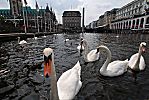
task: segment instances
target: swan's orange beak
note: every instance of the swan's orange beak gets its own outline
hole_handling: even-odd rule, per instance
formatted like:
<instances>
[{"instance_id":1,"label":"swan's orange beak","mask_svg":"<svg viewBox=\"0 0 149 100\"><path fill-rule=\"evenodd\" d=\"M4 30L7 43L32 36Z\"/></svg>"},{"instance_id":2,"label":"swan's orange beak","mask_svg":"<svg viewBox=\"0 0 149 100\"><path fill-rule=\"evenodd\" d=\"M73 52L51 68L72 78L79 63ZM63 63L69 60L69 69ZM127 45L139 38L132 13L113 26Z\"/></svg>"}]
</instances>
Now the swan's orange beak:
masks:
<instances>
[{"instance_id":1,"label":"swan's orange beak","mask_svg":"<svg viewBox=\"0 0 149 100\"><path fill-rule=\"evenodd\" d=\"M47 59L50 57L47 57L44 62L44 75L47 79L51 74L52 61L51 59Z\"/></svg>"}]
</instances>

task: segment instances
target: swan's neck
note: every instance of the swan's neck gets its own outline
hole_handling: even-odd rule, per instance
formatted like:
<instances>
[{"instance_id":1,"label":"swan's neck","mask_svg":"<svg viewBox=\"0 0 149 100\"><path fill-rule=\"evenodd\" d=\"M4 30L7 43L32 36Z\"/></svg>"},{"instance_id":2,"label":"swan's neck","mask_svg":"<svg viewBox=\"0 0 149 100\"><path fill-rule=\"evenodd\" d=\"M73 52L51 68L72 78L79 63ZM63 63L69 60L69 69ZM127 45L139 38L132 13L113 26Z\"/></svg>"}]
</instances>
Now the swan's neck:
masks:
<instances>
[{"instance_id":1,"label":"swan's neck","mask_svg":"<svg viewBox=\"0 0 149 100\"><path fill-rule=\"evenodd\" d=\"M107 58L100 70L101 72L105 72L109 63L110 63L111 59L111 51L106 47L98 47L105 50L106 50Z\"/></svg>"},{"instance_id":2,"label":"swan's neck","mask_svg":"<svg viewBox=\"0 0 149 100\"><path fill-rule=\"evenodd\" d=\"M20 41L20 38L18 38L18 45Z\"/></svg>"},{"instance_id":3,"label":"swan's neck","mask_svg":"<svg viewBox=\"0 0 149 100\"><path fill-rule=\"evenodd\" d=\"M134 69L139 70L139 66L141 55L142 53L141 48L140 46L138 53L138 57L136 62L134 66Z\"/></svg>"},{"instance_id":4,"label":"swan's neck","mask_svg":"<svg viewBox=\"0 0 149 100\"><path fill-rule=\"evenodd\" d=\"M87 55L89 53L88 46L87 42L84 40L84 58L85 62L88 62Z\"/></svg>"},{"instance_id":5,"label":"swan's neck","mask_svg":"<svg viewBox=\"0 0 149 100\"><path fill-rule=\"evenodd\" d=\"M50 100L59 100L58 93L57 84L57 80L55 68L54 61L54 54L53 52L52 58L52 62L51 75L51 82L50 80L51 86L51 91Z\"/></svg>"}]
</instances>

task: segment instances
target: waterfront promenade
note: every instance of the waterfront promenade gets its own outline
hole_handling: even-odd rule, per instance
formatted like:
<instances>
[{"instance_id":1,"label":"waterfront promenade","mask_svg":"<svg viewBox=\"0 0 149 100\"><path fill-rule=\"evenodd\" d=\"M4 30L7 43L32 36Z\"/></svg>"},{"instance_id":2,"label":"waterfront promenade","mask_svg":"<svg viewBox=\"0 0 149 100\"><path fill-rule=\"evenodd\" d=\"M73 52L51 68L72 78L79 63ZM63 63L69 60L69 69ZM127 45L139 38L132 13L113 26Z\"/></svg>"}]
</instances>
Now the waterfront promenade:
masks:
<instances>
[{"instance_id":1,"label":"waterfront promenade","mask_svg":"<svg viewBox=\"0 0 149 100\"><path fill-rule=\"evenodd\" d=\"M39 33L25 33L27 34L23 33L6 33L0 34L0 41L9 40L17 39L17 37L21 37L23 39L27 39L25 38L31 37L31 38L35 36L41 36L53 34L56 32L47 33L49 32L44 33L46 32L41 32Z\"/></svg>"}]
</instances>

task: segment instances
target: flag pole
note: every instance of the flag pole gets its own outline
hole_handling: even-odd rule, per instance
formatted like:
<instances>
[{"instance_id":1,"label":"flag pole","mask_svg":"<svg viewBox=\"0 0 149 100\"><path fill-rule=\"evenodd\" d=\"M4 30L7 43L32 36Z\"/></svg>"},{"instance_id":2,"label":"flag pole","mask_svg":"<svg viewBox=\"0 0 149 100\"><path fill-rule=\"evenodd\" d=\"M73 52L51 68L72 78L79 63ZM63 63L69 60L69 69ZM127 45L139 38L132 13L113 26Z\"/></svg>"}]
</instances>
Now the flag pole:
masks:
<instances>
[{"instance_id":1,"label":"flag pole","mask_svg":"<svg viewBox=\"0 0 149 100\"><path fill-rule=\"evenodd\" d=\"M24 26L25 34L27 34L26 24L25 17L24 8L22 6L23 14ZM23 5L23 0L22 3Z\"/></svg>"},{"instance_id":2,"label":"flag pole","mask_svg":"<svg viewBox=\"0 0 149 100\"><path fill-rule=\"evenodd\" d=\"M37 16L37 22L38 34L39 32L39 23L38 18L39 8L36 0L36 4Z\"/></svg>"},{"instance_id":3,"label":"flag pole","mask_svg":"<svg viewBox=\"0 0 149 100\"><path fill-rule=\"evenodd\" d=\"M37 22L38 34L39 32L39 26L38 15L38 10L37 13Z\"/></svg>"},{"instance_id":4,"label":"flag pole","mask_svg":"<svg viewBox=\"0 0 149 100\"><path fill-rule=\"evenodd\" d=\"M45 34L46 32L46 14L44 9L44 14L45 26Z\"/></svg>"},{"instance_id":5,"label":"flag pole","mask_svg":"<svg viewBox=\"0 0 149 100\"><path fill-rule=\"evenodd\" d=\"M14 13L14 23L16 28L16 20L15 22L16 17Z\"/></svg>"},{"instance_id":6,"label":"flag pole","mask_svg":"<svg viewBox=\"0 0 149 100\"><path fill-rule=\"evenodd\" d=\"M36 30L36 15L34 13L34 18L35 28Z\"/></svg>"},{"instance_id":7,"label":"flag pole","mask_svg":"<svg viewBox=\"0 0 149 100\"><path fill-rule=\"evenodd\" d=\"M28 28L28 15L27 10L27 6L25 4L26 12L26 25L27 23L26 28Z\"/></svg>"},{"instance_id":8,"label":"flag pole","mask_svg":"<svg viewBox=\"0 0 149 100\"><path fill-rule=\"evenodd\" d=\"M42 5L41 8L41 31L43 26L42 27L43 18L42 14L43 16L42 11Z\"/></svg>"}]
</instances>

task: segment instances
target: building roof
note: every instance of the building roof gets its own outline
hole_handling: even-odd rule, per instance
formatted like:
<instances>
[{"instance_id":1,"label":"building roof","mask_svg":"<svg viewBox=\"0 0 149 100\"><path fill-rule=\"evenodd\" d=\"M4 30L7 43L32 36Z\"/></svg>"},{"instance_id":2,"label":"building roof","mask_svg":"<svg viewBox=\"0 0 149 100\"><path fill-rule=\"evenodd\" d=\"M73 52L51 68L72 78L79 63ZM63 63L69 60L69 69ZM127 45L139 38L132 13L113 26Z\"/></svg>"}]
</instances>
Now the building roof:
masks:
<instances>
[{"instance_id":1,"label":"building roof","mask_svg":"<svg viewBox=\"0 0 149 100\"><path fill-rule=\"evenodd\" d=\"M79 13L80 15L80 11L64 11L64 13L72 12Z\"/></svg>"},{"instance_id":2,"label":"building roof","mask_svg":"<svg viewBox=\"0 0 149 100\"><path fill-rule=\"evenodd\" d=\"M74 16L81 17L81 13L78 11L64 11L63 13L63 17L68 16ZM74 13L75 13L75 14L74 15Z\"/></svg>"},{"instance_id":3,"label":"building roof","mask_svg":"<svg viewBox=\"0 0 149 100\"><path fill-rule=\"evenodd\" d=\"M112 15L113 14L116 14L116 11L120 9L121 8L115 8L111 10Z\"/></svg>"},{"instance_id":4,"label":"building roof","mask_svg":"<svg viewBox=\"0 0 149 100\"><path fill-rule=\"evenodd\" d=\"M25 14L27 10L28 17L29 16L33 17L31 16L37 16L37 13L40 17L40 15L44 15L46 10L47 9L39 9L39 11L38 13L36 9L31 9L31 7L29 6L25 6L27 7L23 7ZM11 13L10 9L0 9L0 16L3 16L9 18L13 18L14 17ZM51 11L52 9L52 8L49 10L50 11L45 13L50 13L51 17L54 21L58 21L56 20L56 16L54 12L55 11Z\"/></svg>"},{"instance_id":5,"label":"building roof","mask_svg":"<svg viewBox=\"0 0 149 100\"><path fill-rule=\"evenodd\" d=\"M118 11L134 3L134 2L138 2L140 0L134 0L132 1L127 4L123 6L119 9L118 10Z\"/></svg>"},{"instance_id":6,"label":"building roof","mask_svg":"<svg viewBox=\"0 0 149 100\"><path fill-rule=\"evenodd\" d=\"M10 10L8 9L0 9L0 17L2 15L8 17L10 16Z\"/></svg>"}]
</instances>

